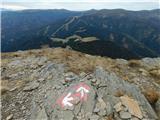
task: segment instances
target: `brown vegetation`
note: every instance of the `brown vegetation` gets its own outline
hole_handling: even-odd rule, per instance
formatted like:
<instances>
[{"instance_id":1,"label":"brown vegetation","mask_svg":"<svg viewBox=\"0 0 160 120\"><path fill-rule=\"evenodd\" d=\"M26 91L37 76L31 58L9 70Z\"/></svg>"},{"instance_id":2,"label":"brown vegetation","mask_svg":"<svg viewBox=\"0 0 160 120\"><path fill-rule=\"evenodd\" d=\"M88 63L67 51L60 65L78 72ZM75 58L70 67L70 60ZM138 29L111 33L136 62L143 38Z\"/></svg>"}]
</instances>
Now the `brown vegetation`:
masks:
<instances>
[{"instance_id":1,"label":"brown vegetation","mask_svg":"<svg viewBox=\"0 0 160 120\"><path fill-rule=\"evenodd\" d=\"M55 50L51 49L44 49L40 52L39 53L38 55L42 56L42 55L47 57L48 59L49 57L49 60L59 63L65 63L69 68L69 70L75 73L84 72L92 72L96 66L104 66L102 67L106 68L112 65L111 62L112 62L109 58L105 58L101 57L93 56L86 54L85 54L78 52L64 49L58 48L54 49Z\"/></svg>"},{"instance_id":2,"label":"brown vegetation","mask_svg":"<svg viewBox=\"0 0 160 120\"><path fill-rule=\"evenodd\" d=\"M8 92L8 91L12 91L12 89L22 88L21 87L26 83L22 80L16 80L12 81L8 80L1 80L0 83L1 81L0 90L2 95Z\"/></svg>"},{"instance_id":3,"label":"brown vegetation","mask_svg":"<svg viewBox=\"0 0 160 120\"><path fill-rule=\"evenodd\" d=\"M115 94L116 97L119 97L124 96L125 92L122 90L118 90Z\"/></svg>"},{"instance_id":4,"label":"brown vegetation","mask_svg":"<svg viewBox=\"0 0 160 120\"><path fill-rule=\"evenodd\" d=\"M137 60L130 60L128 64L128 66L133 67L140 67L140 62Z\"/></svg>"},{"instance_id":5,"label":"brown vegetation","mask_svg":"<svg viewBox=\"0 0 160 120\"><path fill-rule=\"evenodd\" d=\"M152 88L145 90L144 93L145 96L149 102L149 103L153 104L157 102L159 98L159 93L157 91Z\"/></svg>"},{"instance_id":6,"label":"brown vegetation","mask_svg":"<svg viewBox=\"0 0 160 120\"><path fill-rule=\"evenodd\" d=\"M112 115L109 115L106 120L113 120L113 119Z\"/></svg>"},{"instance_id":7,"label":"brown vegetation","mask_svg":"<svg viewBox=\"0 0 160 120\"><path fill-rule=\"evenodd\" d=\"M150 70L149 73L154 77L160 79L160 69L152 69L154 70Z\"/></svg>"}]
</instances>

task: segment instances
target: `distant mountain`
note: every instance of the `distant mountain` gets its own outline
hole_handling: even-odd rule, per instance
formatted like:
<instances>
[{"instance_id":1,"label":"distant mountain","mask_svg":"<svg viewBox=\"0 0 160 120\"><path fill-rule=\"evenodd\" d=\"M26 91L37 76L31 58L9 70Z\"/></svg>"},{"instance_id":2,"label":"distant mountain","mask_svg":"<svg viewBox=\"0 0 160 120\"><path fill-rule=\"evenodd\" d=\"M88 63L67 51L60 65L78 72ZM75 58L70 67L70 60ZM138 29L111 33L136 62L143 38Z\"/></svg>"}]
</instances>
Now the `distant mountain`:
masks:
<instances>
[{"instance_id":1,"label":"distant mountain","mask_svg":"<svg viewBox=\"0 0 160 120\"><path fill-rule=\"evenodd\" d=\"M159 10L134 12L122 10L100 10L93 14L81 16L79 17L75 17L69 20L63 25L62 25L60 29L51 35L58 37L64 37L64 38L74 34L79 35L84 37L89 36L94 36L99 38L104 41L109 41L114 43L121 47L125 48L132 51L134 53L141 57L146 56L153 56L160 55L160 22L159 24L160 18L160 14Z\"/></svg>"},{"instance_id":2,"label":"distant mountain","mask_svg":"<svg viewBox=\"0 0 160 120\"><path fill-rule=\"evenodd\" d=\"M64 47L69 46L76 50L92 54L107 56L114 58L120 57L128 59L133 58L149 57L153 57L160 56L160 10L140 11L128 11L120 9L110 10L103 9L101 10L91 10L82 12L78 12L63 10L27 10L19 12L2 12L2 52L39 48L44 45L47 45L51 47L55 47L59 46ZM73 42L58 43L53 40L55 38L62 38L67 41L67 37L74 36L72 35L77 35L83 38L88 37L95 37L99 39L98 41L87 42L81 41L76 41L77 38L72 41Z\"/></svg>"},{"instance_id":3,"label":"distant mountain","mask_svg":"<svg viewBox=\"0 0 160 120\"><path fill-rule=\"evenodd\" d=\"M28 48L24 48L26 47L22 45L25 44L28 42L32 42L32 44L37 44L34 42L42 42L37 40L41 36L37 36L37 31L38 31L42 28L47 26L51 24L52 25L56 22L60 21L61 20L65 21L64 20L70 17L75 16L80 14L80 12L77 12L65 10L61 9L62 10L58 10L54 9L56 10L32 10L14 11L2 11L2 51L13 51L21 49L32 49L32 47L33 45ZM57 28L54 26L52 26L56 28L53 29L56 29ZM36 45L35 47L37 47Z\"/></svg>"}]
</instances>

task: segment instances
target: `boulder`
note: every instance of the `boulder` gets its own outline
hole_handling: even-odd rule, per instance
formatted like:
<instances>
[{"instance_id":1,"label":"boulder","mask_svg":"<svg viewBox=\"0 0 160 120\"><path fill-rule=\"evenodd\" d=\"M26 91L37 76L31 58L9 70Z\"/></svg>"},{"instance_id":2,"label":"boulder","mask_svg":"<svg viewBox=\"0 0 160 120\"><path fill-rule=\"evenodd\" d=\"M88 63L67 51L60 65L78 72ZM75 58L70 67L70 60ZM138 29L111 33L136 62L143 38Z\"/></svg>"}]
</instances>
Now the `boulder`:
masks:
<instances>
[{"instance_id":1,"label":"boulder","mask_svg":"<svg viewBox=\"0 0 160 120\"><path fill-rule=\"evenodd\" d=\"M119 112L123 110L122 103L121 102L117 103L114 107L114 109L117 111L115 112Z\"/></svg>"},{"instance_id":2,"label":"boulder","mask_svg":"<svg viewBox=\"0 0 160 120\"><path fill-rule=\"evenodd\" d=\"M148 102L147 100L141 92L141 90L136 86L135 85L123 80L124 79L119 78L116 74L112 72L106 71L101 67L97 67L95 71L95 76L98 81L100 81L100 84L98 89L97 92L98 95L103 97L103 99L105 103L109 102L111 104L112 108L120 101L119 97L114 96L117 92L122 91L123 91L122 96L125 95L133 96L131 97L135 100L126 99L128 100L125 99L128 103L130 106L130 102L132 104L136 105L136 108L133 108L129 111L133 114L134 114L140 118L142 118L142 112L139 111L144 111L149 119L157 119L157 116L155 112L151 106ZM140 110L139 107L139 106L141 106ZM122 98L124 101L123 97ZM135 102L136 101L138 102Z\"/></svg>"},{"instance_id":3,"label":"boulder","mask_svg":"<svg viewBox=\"0 0 160 120\"><path fill-rule=\"evenodd\" d=\"M124 104L125 108L126 106L130 114L132 114L132 115L137 117L141 119L143 118L143 116L140 108L137 102L138 101L136 101L132 99L127 96L123 96L119 98L121 99L123 106Z\"/></svg>"},{"instance_id":4,"label":"boulder","mask_svg":"<svg viewBox=\"0 0 160 120\"><path fill-rule=\"evenodd\" d=\"M23 91L31 91L38 88L39 87L39 83L36 81L32 81L34 82L30 82L27 86L24 87Z\"/></svg>"},{"instance_id":5,"label":"boulder","mask_svg":"<svg viewBox=\"0 0 160 120\"><path fill-rule=\"evenodd\" d=\"M131 114L128 112L121 111L120 114L120 118L123 119L130 119L131 118Z\"/></svg>"},{"instance_id":6,"label":"boulder","mask_svg":"<svg viewBox=\"0 0 160 120\"><path fill-rule=\"evenodd\" d=\"M7 116L6 120L11 120L13 118L13 114L9 114L11 115Z\"/></svg>"}]
</instances>

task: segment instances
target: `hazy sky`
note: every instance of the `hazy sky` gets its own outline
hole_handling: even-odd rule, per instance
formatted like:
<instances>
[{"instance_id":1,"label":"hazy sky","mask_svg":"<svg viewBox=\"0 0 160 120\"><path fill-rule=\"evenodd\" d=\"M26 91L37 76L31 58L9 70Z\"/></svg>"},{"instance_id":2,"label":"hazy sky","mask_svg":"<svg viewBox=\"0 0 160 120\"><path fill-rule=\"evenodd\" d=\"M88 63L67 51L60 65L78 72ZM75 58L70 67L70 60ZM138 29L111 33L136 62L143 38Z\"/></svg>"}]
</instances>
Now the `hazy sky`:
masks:
<instances>
[{"instance_id":1,"label":"hazy sky","mask_svg":"<svg viewBox=\"0 0 160 120\"><path fill-rule=\"evenodd\" d=\"M80 10L97 9L112 9L119 8L131 10L145 10L156 9L160 8L160 0L2 0L2 3L1 8L13 9L17 10L24 9L61 9L76 10Z\"/></svg>"}]
</instances>

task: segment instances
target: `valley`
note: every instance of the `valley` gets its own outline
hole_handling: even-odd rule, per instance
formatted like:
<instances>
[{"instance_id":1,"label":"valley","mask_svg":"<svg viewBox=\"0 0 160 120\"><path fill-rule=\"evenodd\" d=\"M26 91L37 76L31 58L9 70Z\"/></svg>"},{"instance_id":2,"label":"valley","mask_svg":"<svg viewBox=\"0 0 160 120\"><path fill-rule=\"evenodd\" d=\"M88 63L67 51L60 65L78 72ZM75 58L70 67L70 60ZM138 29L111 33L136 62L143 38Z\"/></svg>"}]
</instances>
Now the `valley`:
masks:
<instances>
[{"instance_id":1,"label":"valley","mask_svg":"<svg viewBox=\"0 0 160 120\"><path fill-rule=\"evenodd\" d=\"M82 38L89 37L95 37L99 39L99 41L81 43L72 41L71 45L67 41L67 45L74 49L82 52L89 53L97 55L108 56L114 58L119 58L130 59L134 58L137 59L145 57L155 57L160 56L160 35L159 31L160 25L158 21L160 20L159 15L159 9L155 10L147 11L129 11L121 9L109 10L105 9L101 10L94 10L77 12L64 10L40 10L34 11L30 10L26 10L19 12L2 12L2 52L9 52L21 50L38 49L47 44L49 47L59 47L64 45L60 44L57 46L56 41L53 41L52 38L56 38L65 39L74 36L78 36ZM102 51L104 52L98 52L95 50ZM14 25L10 26L11 22ZM85 49L86 45L89 48ZM35 20L35 26L34 24L33 20ZM105 47L101 47L102 44ZM97 46L96 50L94 46ZM44 19L38 19L43 18Z\"/></svg>"}]
</instances>

